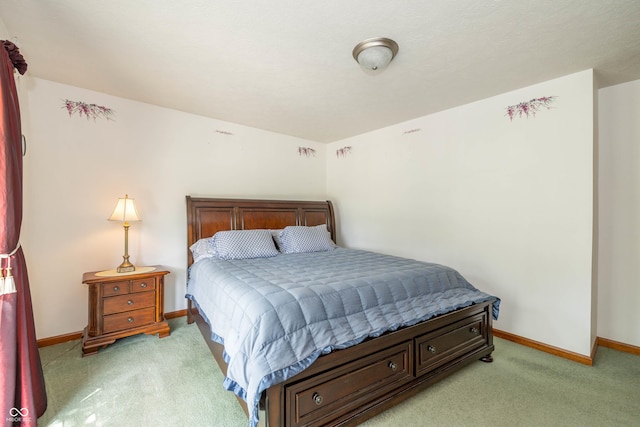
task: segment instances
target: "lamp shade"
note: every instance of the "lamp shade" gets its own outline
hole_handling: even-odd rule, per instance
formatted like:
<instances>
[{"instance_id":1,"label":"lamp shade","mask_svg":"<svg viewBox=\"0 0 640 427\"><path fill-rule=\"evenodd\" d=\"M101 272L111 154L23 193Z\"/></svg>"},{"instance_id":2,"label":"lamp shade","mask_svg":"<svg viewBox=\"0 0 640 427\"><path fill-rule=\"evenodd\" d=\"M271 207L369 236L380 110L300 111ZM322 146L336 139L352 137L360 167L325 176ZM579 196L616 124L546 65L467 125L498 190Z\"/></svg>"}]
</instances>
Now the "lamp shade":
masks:
<instances>
[{"instance_id":1,"label":"lamp shade","mask_svg":"<svg viewBox=\"0 0 640 427\"><path fill-rule=\"evenodd\" d=\"M398 44L393 40L386 38L371 38L357 44L352 53L354 58L366 72L379 72L385 69L396 55L399 49Z\"/></svg>"},{"instance_id":2,"label":"lamp shade","mask_svg":"<svg viewBox=\"0 0 640 427\"><path fill-rule=\"evenodd\" d=\"M139 216L135 206L134 199L128 198L128 195L125 195L125 198L119 198L116 207L111 215L107 220L124 222L126 223L136 221L140 221L141 219Z\"/></svg>"}]
</instances>

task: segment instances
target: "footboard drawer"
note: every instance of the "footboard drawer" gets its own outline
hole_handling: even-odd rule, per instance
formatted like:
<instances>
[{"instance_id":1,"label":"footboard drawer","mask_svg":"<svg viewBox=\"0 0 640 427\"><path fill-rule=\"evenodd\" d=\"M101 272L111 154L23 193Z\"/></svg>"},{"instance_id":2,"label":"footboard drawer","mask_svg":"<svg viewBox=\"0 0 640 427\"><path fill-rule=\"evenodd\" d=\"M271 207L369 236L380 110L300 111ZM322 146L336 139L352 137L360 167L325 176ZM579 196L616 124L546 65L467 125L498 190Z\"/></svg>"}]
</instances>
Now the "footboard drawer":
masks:
<instances>
[{"instance_id":1,"label":"footboard drawer","mask_svg":"<svg viewBox=\"0 0 640 427\"><path fill-rule=\"evenodd\" d=\"M286 393L287 406L291 408L287 425L294 426L303 426L324 425L355 410L399 386L406 383L412 379L412 356L413 348L411 340L364 357L324 374L287 386Z\"/></svg>"},{"instance_id":2,"label":"footboard drawer","mask_svg":"<svg viewBox=\"0 0 640 427\"><path fill-rule=\"evenodd\" d=\"M450 362L465 354L488 344L488 337L486 311L480 314L475 315L416 338L416 375L422 375Z\"/></svg>"}]
</instances>

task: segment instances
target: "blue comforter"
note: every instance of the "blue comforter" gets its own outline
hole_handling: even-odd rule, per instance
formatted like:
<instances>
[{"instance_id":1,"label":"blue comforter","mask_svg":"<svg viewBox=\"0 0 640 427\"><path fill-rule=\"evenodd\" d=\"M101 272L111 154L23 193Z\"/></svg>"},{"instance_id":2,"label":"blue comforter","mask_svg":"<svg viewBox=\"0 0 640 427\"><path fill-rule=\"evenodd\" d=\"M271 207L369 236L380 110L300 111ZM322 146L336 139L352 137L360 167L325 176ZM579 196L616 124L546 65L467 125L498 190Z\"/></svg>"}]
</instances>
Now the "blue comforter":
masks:
<instances>
[{"instance_id":1,"label":"blue comforter","mask_svg":"<svg viewBox=\"0 0 640 427\"><path fill-rule=\"evenodd\" d=\"M456 271L445 266L364 251L339 248L328 252L285 254L270 258L236 260L204 259L190 267L186 298L193 300L211 327L212 339L224 345L228 369L224 385L246 401L251 411L250 425L257 425L259 397L262 391L295 375L310 365L322 354L354 345L368 338L476 303L493 300L493 317L497 320L500 300L476 289Z\"/></svg>"}]
</instances>

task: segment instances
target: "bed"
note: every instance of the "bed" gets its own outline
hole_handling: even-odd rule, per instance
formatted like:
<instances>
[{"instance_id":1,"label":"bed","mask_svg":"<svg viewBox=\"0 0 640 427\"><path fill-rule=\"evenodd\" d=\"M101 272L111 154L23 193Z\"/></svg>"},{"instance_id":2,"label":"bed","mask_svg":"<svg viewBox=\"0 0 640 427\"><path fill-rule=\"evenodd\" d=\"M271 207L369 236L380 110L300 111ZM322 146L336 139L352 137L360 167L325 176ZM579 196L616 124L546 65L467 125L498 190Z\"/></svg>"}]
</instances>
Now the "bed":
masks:
<instances>
[{"instance_id":1,"label":"bed","mask_svg":"<svg viewBox=\"0 0 640 427\"><path fill-rule=\"evenodd\" d=\"M288 350L294 355L272 354L273 348L283 348L293 342L293 333L276 333L277 328L251 325L254 329L265 329L270 339L255 343L237 333L233 326L242 324L249 315L262 319L268 315L253 313L261 300L275 294L290 297L298 292L306 293L299 300L310 301L303 318L316 311L334 312L330 303L343 288L333 285L337 276L341 282L357 283L359 300L366 293L385 295L385 291L365 289L372 277L381 278L383 286L395 289L390 283L397 279L411 284L415 279L401 278L416 266L415 261L366 252L337 248L312 254L304 253L269 255L268 259L244 260L207 260L194 264L193 245L220 232L235 233L229 230L253 230L260 235L267 229L274 236L286 229L291 231L324 230L331 242L336 242L336 225L333 207L330 201L297 201L207 198L187 196L188 244L187 248L189 275L187 295L189 324L195 322L225 377L225 387L234 392L248 417L250 425L285 426L356 425L407 398L474 361L492 362L493 343L491 326L498 313L499 299L476 290L454 270L432 264L423 267L445 269L434 274L436 287L445 276L464 284L455 291L465 295L451 295L454 309L434 301L434 308L411 317L406 313L416 308L421 310L429 304L412 296L386 305L395 307L378 316L368 314L365 323L371 326L371 330L362 333L357 318L348 318L349 332L327 333L329 323L343 315L329 314L330 320L320 318L294 330L315 331L311 339L320 348ZM251 376L257 368L240 368L234 354L241 354L246 359L266 360L268 367L290 357L298 361L261 378L260 387L254 389ZM218 274L216 286L228 293L231 301L214 304L221 294L212 297L200 292L194 282L202 282L212 274ZM349 268L357 259L381 268L380 274L373 272L366 278L351 278ZM291 305L287 302L280 305L265 299L278 321L290 317L283 310ZM234 307L229 309L228 319L220 317L233 302L249 298L252 304L248 314ZM327 345L335 335L350 336L340 345ZM225 321L234 332L224 338L219 328ZM389 327L381 328L379 316L394 319ZM254 282L260 284L258 297L248 293ZM325 281L320 288L307 286L307 281L316 286L316 279ZM315 265L331 266L330 276ZM288 277L300 265L301 276ZM401 279L386 277L396 269ZM275 277L269 285L256 281ZM265 354L253 355L257 348ZM252 345L251 350L245 350L244 345ZM308 307L325 307L319 311ZM298 360L301 353L309 356Z\"/></svg>"}]
</instances>

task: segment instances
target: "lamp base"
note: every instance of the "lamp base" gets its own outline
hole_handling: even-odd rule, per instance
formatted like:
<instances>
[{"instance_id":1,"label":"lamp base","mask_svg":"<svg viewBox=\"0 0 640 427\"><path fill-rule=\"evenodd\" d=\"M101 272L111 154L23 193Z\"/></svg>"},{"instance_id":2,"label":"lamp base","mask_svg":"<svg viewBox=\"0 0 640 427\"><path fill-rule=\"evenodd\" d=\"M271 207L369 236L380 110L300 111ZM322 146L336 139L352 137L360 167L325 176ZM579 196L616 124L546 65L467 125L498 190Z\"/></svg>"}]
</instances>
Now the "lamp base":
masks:
<instances>
[{"instance_id":1,"label":"lamp base","mask_svg":"<svg viewBox=\"0 0 640 427\"><path fill-rule=\"evenodd\" d=\"M116 271L119 273L131 272L135 271L135 266L129 261L129 257L130 256L127 255L123 256L123 261L121 265L117 267Z\"/></svg>"}]
</instances>

